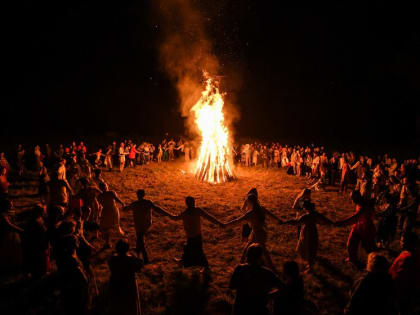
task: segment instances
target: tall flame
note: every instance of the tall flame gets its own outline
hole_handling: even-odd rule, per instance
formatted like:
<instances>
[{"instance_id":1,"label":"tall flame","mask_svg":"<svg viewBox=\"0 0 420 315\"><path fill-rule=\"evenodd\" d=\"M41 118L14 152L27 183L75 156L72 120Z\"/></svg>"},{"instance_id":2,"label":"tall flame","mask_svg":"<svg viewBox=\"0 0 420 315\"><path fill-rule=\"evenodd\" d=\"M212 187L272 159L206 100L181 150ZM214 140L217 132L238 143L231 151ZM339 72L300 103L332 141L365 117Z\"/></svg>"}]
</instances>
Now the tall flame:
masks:
<instances>
[{"instance_id":1,"label":"tall flame","mask_svg":"<svg viewBox=\"0 0 420 315\"><path fill-rule=\"evenodd\" d=\"M196 166L195 174L198 179L212 183L222 183L233 177L229 162L231 150L229 140L229 132L224 123L223 107L224 103L223 97L218 88L217 84L205 73L206 82L206 87L197 103L193 106L191 110L195 115L195 122L201 134L201 143L199 155Z\"/></svg>"}]
</instances>

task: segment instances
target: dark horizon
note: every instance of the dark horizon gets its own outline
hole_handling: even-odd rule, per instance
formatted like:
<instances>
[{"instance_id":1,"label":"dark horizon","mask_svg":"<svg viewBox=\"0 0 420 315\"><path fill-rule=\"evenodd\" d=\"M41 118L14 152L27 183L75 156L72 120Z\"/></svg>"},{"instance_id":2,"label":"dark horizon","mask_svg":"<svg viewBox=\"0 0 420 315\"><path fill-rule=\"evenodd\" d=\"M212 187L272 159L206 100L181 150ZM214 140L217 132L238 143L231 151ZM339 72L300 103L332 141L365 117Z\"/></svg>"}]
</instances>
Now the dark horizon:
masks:
<instances>
[{"instance_id":1,"label":"dark horizon","mask_svg":"<svg viewBox=\"0 0 420 315\"><path fill-rule=\"evenodd\" d=\"M419 114L415 102L418 62L417 58L418 32L410 15L410 8L400 5L388 6L379 2L368 7L353 4L349 6L333 3L304 7L247 1L226 1L216 4L200 1L194 2L202 14L213 49L221 64L222 85L227 94L227 101L232 102L240 111L240 118L234 125L235 134L240 138L285 139L295 143L319 143L363 147L404 147L415 150L418 146ZM26 1L22 4L14 4L11 13L8 73L13 99L3 105L3 115L8 118L1 126L2 137L36 135L55 138L50 134L67 134L78 138L110 132L121 134L137 133L155 137L166 133L181 134L186 131L179 110L179 98L174 84L159 62L159 46L163 27L148 1L109 4L97 1L62 3Z\"/></svg>"}]
</instances>

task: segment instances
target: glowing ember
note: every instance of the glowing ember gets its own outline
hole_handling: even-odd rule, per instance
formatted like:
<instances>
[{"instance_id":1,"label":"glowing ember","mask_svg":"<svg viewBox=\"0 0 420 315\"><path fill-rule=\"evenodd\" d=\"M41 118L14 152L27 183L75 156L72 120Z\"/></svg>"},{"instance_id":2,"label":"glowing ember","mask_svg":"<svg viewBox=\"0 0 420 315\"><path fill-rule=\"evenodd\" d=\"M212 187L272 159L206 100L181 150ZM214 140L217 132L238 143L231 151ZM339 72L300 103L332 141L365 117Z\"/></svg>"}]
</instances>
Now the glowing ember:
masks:
<instances>
[{"instance_id":1,"label":"glowing ember","mask_svg":"<svg viewBox=\"0 0 420 315\"><path fill-rule=\"evenodd\" d=\"M224 118L223 109L224 101L215 82L204 72L206 80L206 87L197 103L191 109L195 115L195 122L201 134L201 143L199 155L196 166L195 174L198 179L212 183L222 183L233 177L229 162L231 151L229 141L229 133L227 128L224 124Z\"/></svg>"}]
</instances>

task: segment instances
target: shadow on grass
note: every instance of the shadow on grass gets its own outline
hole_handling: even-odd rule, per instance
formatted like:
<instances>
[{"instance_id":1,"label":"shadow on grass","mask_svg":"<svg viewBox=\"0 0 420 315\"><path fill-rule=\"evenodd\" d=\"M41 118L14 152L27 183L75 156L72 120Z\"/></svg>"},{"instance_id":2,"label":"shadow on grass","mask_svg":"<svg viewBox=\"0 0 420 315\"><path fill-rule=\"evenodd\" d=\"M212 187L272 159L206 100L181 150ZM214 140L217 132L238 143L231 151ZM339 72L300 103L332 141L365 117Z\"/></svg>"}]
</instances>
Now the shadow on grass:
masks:
<instances>
[{"instance_id":1,"label":"shadow on grass","mask_svg":"<svg viewBox=\"0 0 420 315\"><path fill-rule=\"evenodd\" d=\"M209 281L195 268L193 269L187 269L177 272L172 273L170 277L168 292L168 303L165 314L187 315L204 314L209 300Z\"/></svg>"},{"instance_id":2,"label":"shadow on grass","mask_svg":"<svg viewBox=\"0 0 420 315\"><path fill-rule=\"evenodd\" d=\"M339 308L342 309L345 307L348 302L348 296L342 292L342 288L339 287L328 281L324 276L319 273L314 272L313 275L321 284L322 288L326 291L330 293Z\"/></svg>"},{"instance_id":3,"label":"shadow on grass","mask_svg":"<svg viewBox=\"0 0 420 315\"><path fill-rule=\"evenodd\" d=\"M345 274L339 269L330 262L327 258L323 257L318 257L317 260L319 265L323 267L326 271L327 272L332 275L333 278L338 278L346 283L351 286L352 285L354 281L352 277Z\"/></svg>"}]
</instances>

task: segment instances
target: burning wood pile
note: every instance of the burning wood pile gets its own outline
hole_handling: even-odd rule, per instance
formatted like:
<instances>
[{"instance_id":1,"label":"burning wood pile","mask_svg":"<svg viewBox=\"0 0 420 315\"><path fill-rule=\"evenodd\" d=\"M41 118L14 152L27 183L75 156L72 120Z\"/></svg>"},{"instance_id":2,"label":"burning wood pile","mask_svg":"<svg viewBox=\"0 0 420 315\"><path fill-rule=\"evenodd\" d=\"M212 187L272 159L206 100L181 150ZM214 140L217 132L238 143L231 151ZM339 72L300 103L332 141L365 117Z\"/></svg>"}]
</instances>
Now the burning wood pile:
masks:
<instances>
[{"instance_id":1,"label":"burning wood pile","mask_svg":"<svg viewBox=\"0 0 420 315\"><path fill-rule=\"evenodd\" d=\"M205 73L205 80L206 87L197 103L191 109L195 116L195 122L201 135L201 142L198 159L196 163L195 171L195 175L197 179L211 183L222 183L234 178L230 165L231 155L232 150L229 139L229 131L225 124L223 109L224 103L223 96L219 91L218 84L209 75Z\"/></svg>"}]
</instances>

